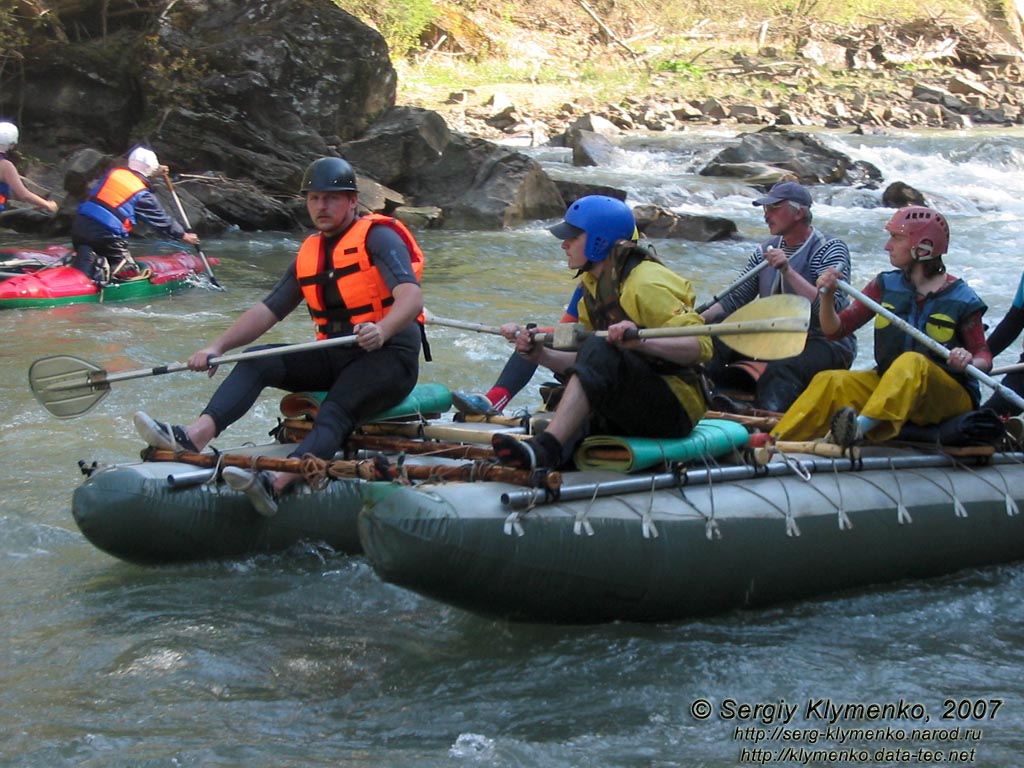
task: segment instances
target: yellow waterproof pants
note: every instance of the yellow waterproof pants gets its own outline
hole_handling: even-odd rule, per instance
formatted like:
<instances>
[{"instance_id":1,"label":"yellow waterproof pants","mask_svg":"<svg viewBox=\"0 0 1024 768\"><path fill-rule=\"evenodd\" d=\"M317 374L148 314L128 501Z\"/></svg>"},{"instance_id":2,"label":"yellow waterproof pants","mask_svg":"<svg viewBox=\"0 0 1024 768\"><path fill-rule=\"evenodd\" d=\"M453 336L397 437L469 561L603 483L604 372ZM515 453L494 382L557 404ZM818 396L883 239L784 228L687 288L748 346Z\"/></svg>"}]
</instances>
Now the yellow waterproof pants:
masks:
<instances>
[{"instance_id":1,"label":"yellow waterproof pants","mask_svg":"<svg viewBox=\"0 0 1024 768\"><path fill-rule=\"evenodd\" d=\"M829 370L818 373L800 396L786 412L772 432L777 439L797 441L823 437L828 432L833 414L842 407L851 406L860 414L880 422L867 434L870 440L881 441L896 437L907 421L920 425L936 424L971 410L973 405L968 391L938 365L920 353L906 352L899 356L881 377L875 370L863 371Z\"/></svg>"}]
</instances>

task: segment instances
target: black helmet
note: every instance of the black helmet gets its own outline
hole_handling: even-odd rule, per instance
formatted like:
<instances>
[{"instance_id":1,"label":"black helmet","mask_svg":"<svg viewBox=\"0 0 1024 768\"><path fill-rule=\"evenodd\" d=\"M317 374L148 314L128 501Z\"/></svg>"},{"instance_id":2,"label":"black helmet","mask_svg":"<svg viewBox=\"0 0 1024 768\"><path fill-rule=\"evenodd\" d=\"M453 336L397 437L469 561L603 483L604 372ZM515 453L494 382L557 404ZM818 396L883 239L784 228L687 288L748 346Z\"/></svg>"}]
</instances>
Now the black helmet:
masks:
<instances>
[{"instance_id":1,"label":"black helmet","mask_svg":"<svg viewBox=\"0 0 1024 768\"><path fill-rule=\"evenodd\" d=\"M300 194L304 195L311 191L357 191L356 177L351 165L343 159L334 157L322 157L311 164L305 171L300 188Z\"/></svg>"}]
</instances>

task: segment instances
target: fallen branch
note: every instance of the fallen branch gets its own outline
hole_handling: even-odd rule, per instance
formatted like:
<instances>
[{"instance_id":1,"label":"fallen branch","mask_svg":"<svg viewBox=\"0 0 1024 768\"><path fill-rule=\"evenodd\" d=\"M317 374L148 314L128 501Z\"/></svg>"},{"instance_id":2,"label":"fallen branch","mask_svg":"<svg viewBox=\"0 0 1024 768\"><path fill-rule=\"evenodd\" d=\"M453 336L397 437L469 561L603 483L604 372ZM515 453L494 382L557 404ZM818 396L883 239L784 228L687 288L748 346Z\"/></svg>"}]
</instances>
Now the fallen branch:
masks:
<instances>
[{"instance_id":1,"label":"fallen branch","mask_svg":"<svg viewBox=\"0 0 1024 768\"><path fill-rule=\"evenodd\" d=\"M562 482L559 472L533 472L515 469L488 462L475 461L457 465L437 466L404 463L395 466L386 456L380 454L364 460L337 460L327 461L308 455L301 458L287 458L238 454L181 452L150 448L142 452L142 458L147 461L171 461L209 468L232 466L256 471L263 470L301 474L313 489L322 489L333 479L359 479L371 481L388 480L406 482L413 480L437 482L461 481L465 482L482 481L500 482L531 487L541 487L556 494Z\"/></svg>"}]
</instances>

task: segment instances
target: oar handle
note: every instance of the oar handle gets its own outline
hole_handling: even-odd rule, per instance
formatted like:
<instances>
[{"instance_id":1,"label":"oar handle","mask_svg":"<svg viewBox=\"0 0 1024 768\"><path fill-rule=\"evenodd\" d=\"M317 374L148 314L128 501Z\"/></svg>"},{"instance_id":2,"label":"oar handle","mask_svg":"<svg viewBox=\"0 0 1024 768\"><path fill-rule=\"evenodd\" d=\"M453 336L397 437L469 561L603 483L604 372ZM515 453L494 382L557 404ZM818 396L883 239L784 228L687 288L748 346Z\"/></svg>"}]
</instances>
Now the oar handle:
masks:
<instances>
[{"instance_id":1,"label":"oar handle","mask_svg":"<svg viewBox=\"0 0 1024 768\"><path fill-rule=\"evenodd\" d=\"M752 269L739 276L736 280L706 302L698 306L695 310L699 315L712 307L727 295L748 281L756 276L762 271L769 266L769 261L762 261Z\"/></svg>"},{"instance_id":2,"label":"oar handle","mask_svg":"<svg viewBox=\"0 0 1024 768\"><path fill-rule=\"evenodd\" d=\"M429 324L497 335L502 335L500 327L439 317L426 313L426 322Z\"/></svg>"},{"instance_id":3,"label":"oar handle","mask_svg":"<svg viewBox=\"0 0 1024 768\"><path fill-rule=\"evenodd\" d=\"M947 361L950 355L950 350L877 302L871 299L844 281L837 279L837 284L840 289L886 319L943 359ZM999 392L1002 396L1024 411L1024 398L973 365L968 364L964 370L967 375Z\"/></svg>"},{"instance_id":4,"label":"oar handle","mask_svg":"<svg viewBox=\"0 0 1024 768\"><path fill-rule=\"evenodd\" d=\"M988 374L992 376L1001 375L1013 372L1024 370L1024 363L1017 363L993 368Z\"/></svg>"}]
</instances>

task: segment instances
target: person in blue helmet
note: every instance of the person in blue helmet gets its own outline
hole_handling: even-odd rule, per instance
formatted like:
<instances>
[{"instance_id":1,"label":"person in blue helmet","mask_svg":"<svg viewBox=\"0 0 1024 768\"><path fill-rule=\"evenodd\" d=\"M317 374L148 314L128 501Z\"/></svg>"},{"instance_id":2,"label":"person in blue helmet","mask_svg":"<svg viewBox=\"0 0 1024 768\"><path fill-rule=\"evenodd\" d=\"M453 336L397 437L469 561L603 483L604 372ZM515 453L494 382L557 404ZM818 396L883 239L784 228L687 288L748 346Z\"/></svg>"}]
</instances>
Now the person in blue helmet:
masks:
<instances>
[{"instance_id":1,"label":"person in blue helmet","mask_svg":"<svg viewBox=\"0 0 1024 768\"><path fill-rule=\"evenodd\" d=\"M606 335L588 334L577 351L552 349L535 342L533 330L515 336L516 353L569 378L563 396L545 432L524 441L503 433L495 435L491 443L501 464L527 470L559 468L571 455L576 443L586 432L649 437L683 437L690 433L707 408L698 368L713 354L710 336L688 336L640 339L634 334L638 329L700 325L704 322L694 310L695 293L691 283L665 267L650 250L632 241L636 220L624 202L604 195L584 196L569 206L563 221L549 229L561 242L570 269L579 271L583 290L578 306L580 322L585 329L606 331Z\"/></svg>"},{"instance_id":2,"label":"person in blue helmet","mask_svg":"<svg viewBox=\"0 0 1024 768\"><path fill-rule=\"evenodd\" d=\"M816 373L826 370L850 368L856 354L856 339L852 336L836 340L828 338L822 333L818 319L817 306L821 299L815 283L826 270L835 269L842 280L850 281L851 261L848 247L841 239L824 233L813 226L812 197L804 185L788 181L775 184L768 193L753 200L753 205L761 206L771 237L753 251L742 273L752 276L702 313L706 322L715 323L752 301L778 293L790 293L804 296L811 302L810 329L804 350L796 356L751 366L743 364L743 357L720 341L715 341L715 355L705 372L717 388L728 388L738 370L764 369L756 379L753 405L760 409L784 413L804 390ZM848 305L849 299L841 292L829 297L838 313ZM726 396L713 401L724 410L736 409Z\"/></svg>"}]
</instances>

